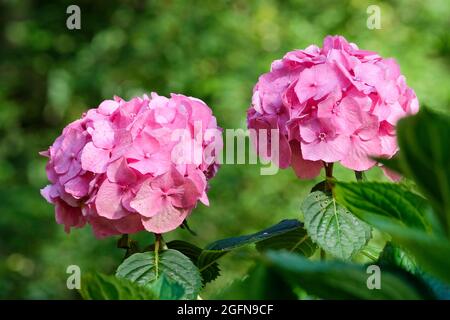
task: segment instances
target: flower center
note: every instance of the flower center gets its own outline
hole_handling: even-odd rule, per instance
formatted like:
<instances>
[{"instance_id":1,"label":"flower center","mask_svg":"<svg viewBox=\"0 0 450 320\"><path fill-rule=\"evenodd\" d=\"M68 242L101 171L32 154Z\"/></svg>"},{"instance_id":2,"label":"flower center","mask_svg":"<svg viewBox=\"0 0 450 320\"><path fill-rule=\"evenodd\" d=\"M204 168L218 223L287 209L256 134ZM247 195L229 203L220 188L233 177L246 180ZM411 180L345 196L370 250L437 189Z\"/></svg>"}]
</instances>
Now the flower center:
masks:
<instances>
[{"instance_id":1,"label":"flower center","mask_svg":"<svg viewBox=\"0 0 450 320\"><path fill-rule=\"evenodd\" d=\"M145 158L150 158L151 154L148 152L147 151L144 155Z\"/></svg>"},{"instance_id":2,"label":"flower center","mask_svg":"<svg viewBox=\"0 0 450 320\"><path fill-rule=\"evenodd\" d=\"M325 140L325 139L327 135L326 133L322 132L318 134L318 136L321 141Z\"/></svg>"}]
</instances>

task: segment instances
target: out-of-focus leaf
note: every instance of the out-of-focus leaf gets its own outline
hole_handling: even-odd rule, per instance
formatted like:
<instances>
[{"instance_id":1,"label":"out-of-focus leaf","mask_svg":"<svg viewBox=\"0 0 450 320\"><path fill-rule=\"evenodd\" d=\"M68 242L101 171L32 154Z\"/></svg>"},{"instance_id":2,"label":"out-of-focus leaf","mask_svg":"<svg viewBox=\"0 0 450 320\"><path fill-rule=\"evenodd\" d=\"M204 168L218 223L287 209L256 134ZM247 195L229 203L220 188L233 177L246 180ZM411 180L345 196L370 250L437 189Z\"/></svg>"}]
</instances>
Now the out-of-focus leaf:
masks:
<instances>
[{"instance_id":1,"label":"out-of-focus leaf","mask_svg":"<svg viewBox=\"0 0 450 320\"><path fill-rule=\"evenodd\" d=\"M418 299L425 298L417 287L399 274L386 270L381 270L381 289L369 289L367 283L371 273L367 272L366 266L335 261L329 262L314 262L307 259L300 255L287 252L280 252L272 251L267 254L269 262L292 284L297 284L311 294L324 299Z\"/></svg>"},{"instance_id":2,"label":"out-of-focus leaf","mask_svg":"<svg viewBox=\"0 0 450 320\"><path fill-rule=\"evenodd\" d=\"M148 288L140 286L126 279L122 279L111 275L106 275L97 273L95 274L88 274L82 278L81 285L79 292L83 299L88 300L152 300L158 297L154 292L154 291Z\"/></svg>"}]
</instances>

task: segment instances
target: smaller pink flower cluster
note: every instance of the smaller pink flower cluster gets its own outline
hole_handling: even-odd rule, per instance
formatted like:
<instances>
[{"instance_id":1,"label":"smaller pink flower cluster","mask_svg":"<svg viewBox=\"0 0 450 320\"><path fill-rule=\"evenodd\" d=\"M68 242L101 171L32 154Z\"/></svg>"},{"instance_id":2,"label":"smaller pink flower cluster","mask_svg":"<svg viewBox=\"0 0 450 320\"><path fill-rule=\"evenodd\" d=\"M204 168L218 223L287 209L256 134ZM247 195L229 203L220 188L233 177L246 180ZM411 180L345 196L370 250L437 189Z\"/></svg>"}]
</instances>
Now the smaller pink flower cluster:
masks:
<instances>
[{"instance_id":1,"label":"smaller pink flower cluster","mask_svg":"<svg viewBox=\"0 0 450 320\"><path fill-rule=\"evenodd\" d=\"M199 201L208 205L207 191L207 180L215 175L218 166L214 158L222 147L221 130L218 126L210 108L201 100L176 94L168 98L152 93L151 97L135 98L127 102L117 97L113 100L103 101L96 109L91 109L80 119L73 122L66 127L48 151L41 153L49 158L46 170L51 184L41 190L42 195L55 206L56 222L65 225L65 229L68 233L71 227L82 227L87 223L91 224L97 237L133 233L146 229L151 232L162 233L170 231L181 225ZM196 153L200 155L193 160L190 156ZM219 134L205 134L211 130Z\"/></svg>"},{"instance_id":2,"label":"smaller pink flower cluster","mask_svg":"<svg viewBox=\"0 0 450 320\"><path fill-rule=\"evenodd\" d=\"M360 171L366 170L377 164L369 156L392 157L398 150L395 133L395 125L399 118L418 112L419 105L414 91L406 85L405 78L400 72L398 64L392 59L384 59L374 52L359 49L355 44L349 43L341 36L328 36L324 39L323 48L312 45L305 49L288 52L283 58L272 63L271 71L261 76L254 89L251 107L248 111L248 127L258 130L279 129L279 156L277 160L274 154L268 154L282 169L292 166L299 178L313 178L319 174L324 162L339 162L345 167Z\"/></svg>"}]
</instances>

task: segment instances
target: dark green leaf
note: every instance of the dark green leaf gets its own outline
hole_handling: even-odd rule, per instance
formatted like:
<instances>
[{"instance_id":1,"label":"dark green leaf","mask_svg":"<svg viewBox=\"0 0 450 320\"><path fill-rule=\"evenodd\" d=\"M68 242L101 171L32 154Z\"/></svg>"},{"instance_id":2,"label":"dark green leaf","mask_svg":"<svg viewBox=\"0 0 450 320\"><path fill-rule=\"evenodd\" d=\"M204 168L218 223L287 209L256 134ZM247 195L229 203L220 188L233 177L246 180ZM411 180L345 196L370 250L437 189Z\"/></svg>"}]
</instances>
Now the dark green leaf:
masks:
<instances>
[{"instance_id":1,"label":"dark green leaf","mask_svg":"<svg viewBox=\"0 0 450 320\"><path fill-rule=\"evenodd\" d=\"M437 279L421 270L412 257L400 248L389 241L384 248L380 256L377 264L382 268L385 267L398 267L410 273L423 283L432 294L438 299L450 299L450 287Z\"/></svg>"},{"instance_id":2,"label":"dark green leaf","mask_svg":"<svg viewBox=\"0 0 450 320\"><path fill-rule=\"evenodd\" d=\"M277 250L283 249L301 254L307 257L313 255L317 247L303 227L298 227L298 228L287 232L262 241L256 243L256 247L258 251Z\"/></svg>"},{"instance_id":3,"label":"dark green leaf","mask_svg":"<svg viewBox=\"0 0 450 320\"><path fill-rule=\"evenodd\" d=\"M281 277L279 273L262 264L260 264L250 269L247 276L242 279L235 280L229 287L219 293L215 298L217 299L226 300L230 299L235 300L275 300L279 299L288 300L292 300L297 298L293 291L292 287L286 283L286 281Z\"/></svg>"},{"instance_id":4,"label":"dark green leaf","mask_svg":"<svg viewBox=\"0 0 450 320\"><path fill-rule=\"evenodd\" d=\"M190 243L183 241L178 240L174 240L166 244L168 248L180 251L182 253L188 257L198 267L198 260L202 252L202 249ZM200 272L203 279L203 283L205 284L214 280L220 275L220 270L216 261Z\"/></svg>"},{"instance_id":5,"label":"dark green leaf","mask_svg":"<svg viewBox=\"0 0 450 320\"><path fill-rule=\"evenodd\" d=\"M89 274L82 278L80 293L83 299L88 300L152 300L157 298L154 292L147 288L139 286L126 279L121 279L114 276L99 274Z\"/></svg>"},{"instance_id":6,"label":"dark green leaf","mask_svg":"<svg viewBox=\"0 0 450 320\"><path fill-rule=\"evenodd\" d=\"M371 223L370 215L375 215L378 220L380 216L393 220L397 223L423 230L431 230L431 224L427 221L424 213L430 209L425 199L409 191L405 190L398 185L391 183L379 183L375 182L353 183L336 182L334 190L334 194L338 202L342 204L352 212L367 222Z\"/></svg>"},{"instance_id":7,"label":"dark green leaf","mask_svg":"<svg viewBox=\"0 0 450 320\"><path fill-rule=\"evenodd\" d=\"M301 223L297 220L291 219L289 220L283 220L277 224L264 230L248 235L223 239L212 243L203 250L198 260L197 266L198 266L201 272L212 266L218 259L230 251L248 244L255 243L293 230L301 226Z\"/></svg>"},{"instance_id":8,"label":"dark green leaf","mask_svg":"<svg viewBox=\"0 0 450 320\"><path fill-rule=\"evenodd\" d=\"M125 260L118 268L116 274L117 277L124 278L143 286L149 286L163 274L171 281L175 282L181 285L185 292L183 299L196 299L198 293L202 286L201 277L199 271L189 258L180 252L172 249L170 249L159 252L159 264L155 260L155 252L150 252L138 253L134 254Z\"/></svg>"},{"instance_id":9,"label":"dark green leaf","mask_svg":"<svg viewBox=\"0 0 450 320\"><path fill-rule=\"evenodd\" d=\"M371 236L371 231L369 226L364 222L360 220L352 214L345 208L336 202L334 198L330 195L319 190L308 195L302 205L306 228L313 241L326 251L336 257L343 259L349 259L363 248Z\"/></svg>"},{"instance_id":10,"label":"dark green leaf","mask_svg":"<svg viewBox=\"0 0 450 320\"><path fill-rule=\"evenodd\" d=\"M150 284L150 290L153 291L159 300L179 300L183 298L185 291L183 287L179 283L169 280L163 273L157 280Z\"/></svg>"},{"instance_id":11,"label":"dark green leaf","mask_svg":"<svg viewBox=\"0 0 450 320\"><path fill-rule=\"evenodd\" d=\"M438 114L426 108L422 108L420 112L414 116L405 118L400 120L397 126L398 136L398 141L401 152L401 165L408 177L411 177L417 184L425 196L430 200L448 237L450 234L450 148L448 147L450 134L450 117L445 114Z\"/></svg>"},{"instance_id":12,"label":"dark green leaf","mask_svg":"<svg viewBox=\"0 0 450 320\"><path fill-rule=\"evenodd\" d=\"M335 261L329 262L314 262L296 254L285 252L268 252L268 258L270 263L281 272L281 273L290 283L299 285L309 293L324 299L417 299L427 298L420 293L418 288L398 274L387 270L381 270L381 289L369 289L367 285L368 279L372 274L367 272L366 266Z\"/></svg>"}]
</instances>

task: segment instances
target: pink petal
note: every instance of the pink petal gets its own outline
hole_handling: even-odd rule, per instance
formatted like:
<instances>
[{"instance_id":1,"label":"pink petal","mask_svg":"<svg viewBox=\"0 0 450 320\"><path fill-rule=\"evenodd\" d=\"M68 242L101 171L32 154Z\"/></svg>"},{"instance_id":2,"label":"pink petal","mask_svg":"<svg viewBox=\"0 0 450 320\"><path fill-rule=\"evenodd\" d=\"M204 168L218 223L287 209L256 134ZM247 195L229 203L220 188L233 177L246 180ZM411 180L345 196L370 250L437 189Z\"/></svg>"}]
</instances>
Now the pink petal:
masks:
<instances>
[{"instance_id":1,"label":"pink petal","mask_svg":"<svg viewBox=\"0 0 450 320\"><path fill-rule=\"evenodd\" d=\"M106 150L95 147L93 143L89 142L84 148L82 152L81 158L81 162L83 170L90 171L96 173L102 173L106 172L107 166L110 159L110 151Z\"/></svg>"},{"instance_id":2,"label":"pink petal","mask_svg":"<svg viewBox=\"0 0 450 320\"><path fill-rule=\"evenodd\" d=\"M94 124L94 130L92 133L92 140L95 146L99 148L107 149L111 149L114 145L114 130L112 127L110 122L105 120L101 120L99 121L95 121Z\"/></svg>"},{"instance_id":3,"label":"pink petal","mask_svg":"<svg viewBox=\"0 0 450 320\"><path fill-rule=\"evenodd\" d=\"M168 202L163 199L163 192L158 189L153 189L147 181L141 187L136 196L130 203L131 208L135 209L138 213L145 217L151 217L157 214L162 206Z\"/></svg>"},{"instance_id":4,"label":"pink petal","mask_svg":"<svg viewBox=\"0 0 450 320\"><path fill-rule=\"evenodd\" d=\"M150 218L142 217L142 222L144 226L147 231L156 233L160 234L168 232L173 230L180 226L183 222L190 212L190 210L181 209L177 209L170 205L166 205L168 206L163 206L158 214Z\"/></svg>"},{"instance_id":5,"label":"pink petal","mask_svg":"<svg viewBox=\"0 0 450 320\"><path fill-rule=\"evenodd\" d=\"M136 173L129 167L125 158L121 158L108 165L107 172L107 176L110 181L118 184L123 186L130 185L135 183L137 179Z\"/></svg>"},{"instance_id":6,"label":"pink petal","mask_svg":"<svg viewBox=\"0 0 450 320\"><path fill-rule=\"evenodd\" d=\"M300 146L300 142L296 141L291 141L290 146L291 144L292 153L291 164L294 171L297 176L301 179L312 179L318 176L323 166L322 161L312 161L303 159L301 152Z\"/></svg>"},{"instance_id":7,"label":"pink petal","mask_svg":"<svg viewBox=\"0 0 450 320\"><path fill-rule=\"evenodd\" d=\"M113 100L105 100L98 106L98 110L101 114L106 115L110 115L119 107L119 103Z\"/></svg>"},{"instance_id":8,"label":"pink petal","mask_svg":"<svg viewBox=\"0 0 450 320\"><path fill-rule=\"evenodd\" d=\"M108 180L105 180L100 187L95 201L95 205L99 215L105 217L109 219L119 219L127 215L128 213L122 205L121 200L124 192L121 186L117 184L109 182Z\"/></svg>"},{"instance_id":9,"label":"pink petal","mask_svg":"<svg viewBox=\"0 0 450 320\"><path fill-rule=\"evenodd\" d=\"M366 141L361 140L358 136L351 136L350 139L350 147L345 157L341 160L341 164L346 167L353 170L362 171L368 170L376 164L376 161L370 158L370 156L380 156L381 145L379 139L375 137L374 139Z\"/></svg>"}]
</instances>

